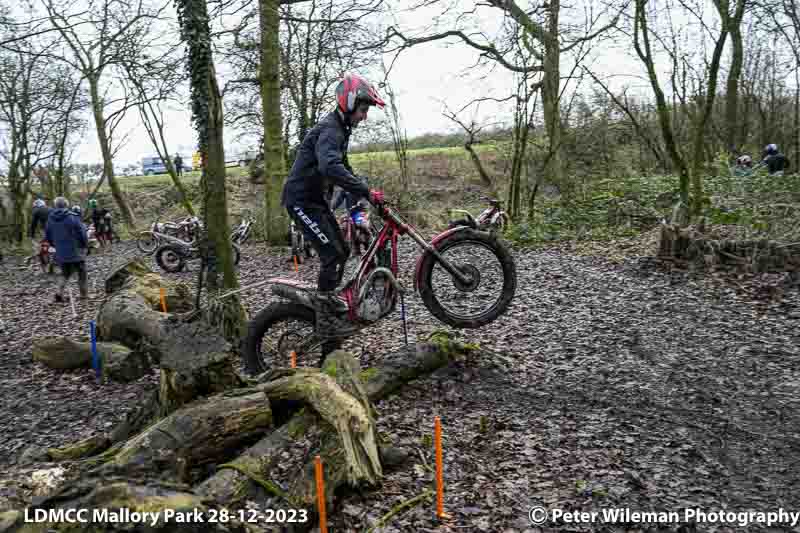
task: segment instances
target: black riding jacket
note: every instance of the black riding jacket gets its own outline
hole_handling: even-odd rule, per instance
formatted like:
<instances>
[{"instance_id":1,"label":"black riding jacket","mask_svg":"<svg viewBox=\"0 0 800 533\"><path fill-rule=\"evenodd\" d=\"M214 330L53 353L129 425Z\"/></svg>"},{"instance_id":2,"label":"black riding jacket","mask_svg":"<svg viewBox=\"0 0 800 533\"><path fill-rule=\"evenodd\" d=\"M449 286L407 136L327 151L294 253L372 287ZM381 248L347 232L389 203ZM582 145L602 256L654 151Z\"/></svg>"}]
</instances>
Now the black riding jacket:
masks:
<instances>
[{"instance_id":1,"label":"black riding jacket","mask_svg":"<svg viewBox=\"0 0 800 533\"><path fill-rule=\"evenodd\" d=\"M365 183L354 174L347 160L347 152L351 129L338 111L333 111L321 120L306 136L298 149L296 158L284 186L281 202L283 206L300 205L298 206L328 208L334 184L358 198L368 197L369 191Z\"/></svg>"}]
</instances>

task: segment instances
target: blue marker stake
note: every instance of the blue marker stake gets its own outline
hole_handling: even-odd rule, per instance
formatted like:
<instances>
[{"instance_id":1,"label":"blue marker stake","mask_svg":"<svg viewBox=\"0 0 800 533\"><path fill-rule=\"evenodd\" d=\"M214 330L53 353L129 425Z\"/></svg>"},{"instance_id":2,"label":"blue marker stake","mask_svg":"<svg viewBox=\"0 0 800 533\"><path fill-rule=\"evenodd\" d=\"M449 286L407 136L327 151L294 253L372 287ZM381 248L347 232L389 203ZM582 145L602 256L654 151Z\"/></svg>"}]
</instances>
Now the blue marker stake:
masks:
<instances>
[{"instance_id":1,"label":"blue marker stake","mask_svg":"<svg viewBox=\"0 0 800 533\"><path fill-rule=\"evenodd\" d=\"M91 351L92 349L92 366L95 371L95 376L98 383L100 382L101 377L101 373L100 362L98 353L97 349L96 336L95 321L90 321Z\"/></svg>"}]
</instances>

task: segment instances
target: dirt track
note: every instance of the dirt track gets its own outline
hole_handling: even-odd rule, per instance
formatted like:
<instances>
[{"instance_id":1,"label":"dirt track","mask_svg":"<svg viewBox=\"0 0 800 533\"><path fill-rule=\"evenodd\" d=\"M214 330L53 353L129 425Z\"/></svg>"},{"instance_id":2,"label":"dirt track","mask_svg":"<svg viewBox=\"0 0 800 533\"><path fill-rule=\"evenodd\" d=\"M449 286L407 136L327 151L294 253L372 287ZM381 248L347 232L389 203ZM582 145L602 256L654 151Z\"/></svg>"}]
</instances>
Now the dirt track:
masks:
<instances>
[{"instance_id":1,"label":"dirt track","mask_svg":"<svg viewBox=\"0 0 800 533\"><path fill-rule=\"evenodd\" d=\"M653 270L634 258L617 265L599 259L556 252L517 252L519 287L513 307L502 319L478 331L458 332L459 337L479 343L486 350L480 359L462 362L408 387L403 394L378 405L380 430L414 452L406 467L390 474L380 492L347 498L331 514L333 531L361 530L399 503L431 487L433 454L424 436L433 433L433 416L440 415L444 426L446 509L453 517L445 529L464 531L530 531L527 515L531 506L589 511L615 507L682 512L684 508L743 511L800 510L797 467L800 460L800 297L797 288L769 289L769 275L726 283L709 276L696 277ZM48 292L53 283L32 270L0 269L0 312L6 328L0 335L0 464L5 470L0 479L0 509L23 504L29 497L18 458L30 445L55 446L105 430L119 420L156 381L152 375L134 384L95 386L91 372L58 373L31 362L30 343L38 335L61 333L76 336L87 331L100 299L78 305L79 319L74 319L69 305L53 304ZM349 343L365 365L404 340L398 312L390 320L367 330ZM258 247L246 247L240 270L243 286L289 269L285 258ZM394 517L383 531L423 531L437 529L431 502ZM439 327L415 295L409 297L410 339L421 339ZM90 258L90 287L108 269L110 255ZM245 302L252 313L270 299L265 289L246 294ZM632 527L599 523L569 526L570 530L623 531ZM699 531L740 531L741 525L699 523ZM315 266L303 266L303 275L313 281ZM196 271L178 275L194 286ZM405 277L414 271L408 260L400 264ZM122 244L117 254L135 253L131 244Z\"/></svg>"}]
</instances>

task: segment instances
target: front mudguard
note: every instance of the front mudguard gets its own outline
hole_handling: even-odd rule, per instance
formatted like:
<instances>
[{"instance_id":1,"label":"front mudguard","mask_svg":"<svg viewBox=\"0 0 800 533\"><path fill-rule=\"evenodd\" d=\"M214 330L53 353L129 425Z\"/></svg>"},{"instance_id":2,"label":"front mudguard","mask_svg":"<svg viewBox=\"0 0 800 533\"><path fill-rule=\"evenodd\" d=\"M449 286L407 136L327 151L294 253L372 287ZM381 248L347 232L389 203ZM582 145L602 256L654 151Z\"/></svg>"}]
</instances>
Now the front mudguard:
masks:
<instances>
[{"instance_id":1,"label":"front mudguard","mask_svg":"<svg viewBox=\"0 0 800 533\"><path fill-rule=\"evenodd\" d=\"M459 225L443 232L434 237L430 244L435 248L440 241L453 234L460 231L464 231L468 230L475 231L473 228L463 225ZM419 293L419 286L423 261L428 255L432 255L430 251L426 251L418 257L415 268L414 287L416 292Z\"/></svg>"}]
</instances>

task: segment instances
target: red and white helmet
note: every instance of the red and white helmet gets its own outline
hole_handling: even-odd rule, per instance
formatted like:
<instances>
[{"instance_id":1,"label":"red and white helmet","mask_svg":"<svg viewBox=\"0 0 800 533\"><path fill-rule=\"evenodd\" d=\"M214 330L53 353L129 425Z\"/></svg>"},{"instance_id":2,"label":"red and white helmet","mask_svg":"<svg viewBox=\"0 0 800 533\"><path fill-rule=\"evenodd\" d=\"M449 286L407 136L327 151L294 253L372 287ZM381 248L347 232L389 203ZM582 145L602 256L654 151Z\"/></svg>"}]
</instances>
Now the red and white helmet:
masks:
<instances>
[{"instance_id":1,"label":"red and white helmet","mask_svg":"<svg viewBox=\"0 0 800 533\"><path fill-rule=\"evenodd\" d=\"M352 113L356 108L359 102L365 102L383 109L385 102L381 99L373 85L359 75L352 73L346 73L335 89L338 109L344 113Z\"/></svg>"}]
</instances>

